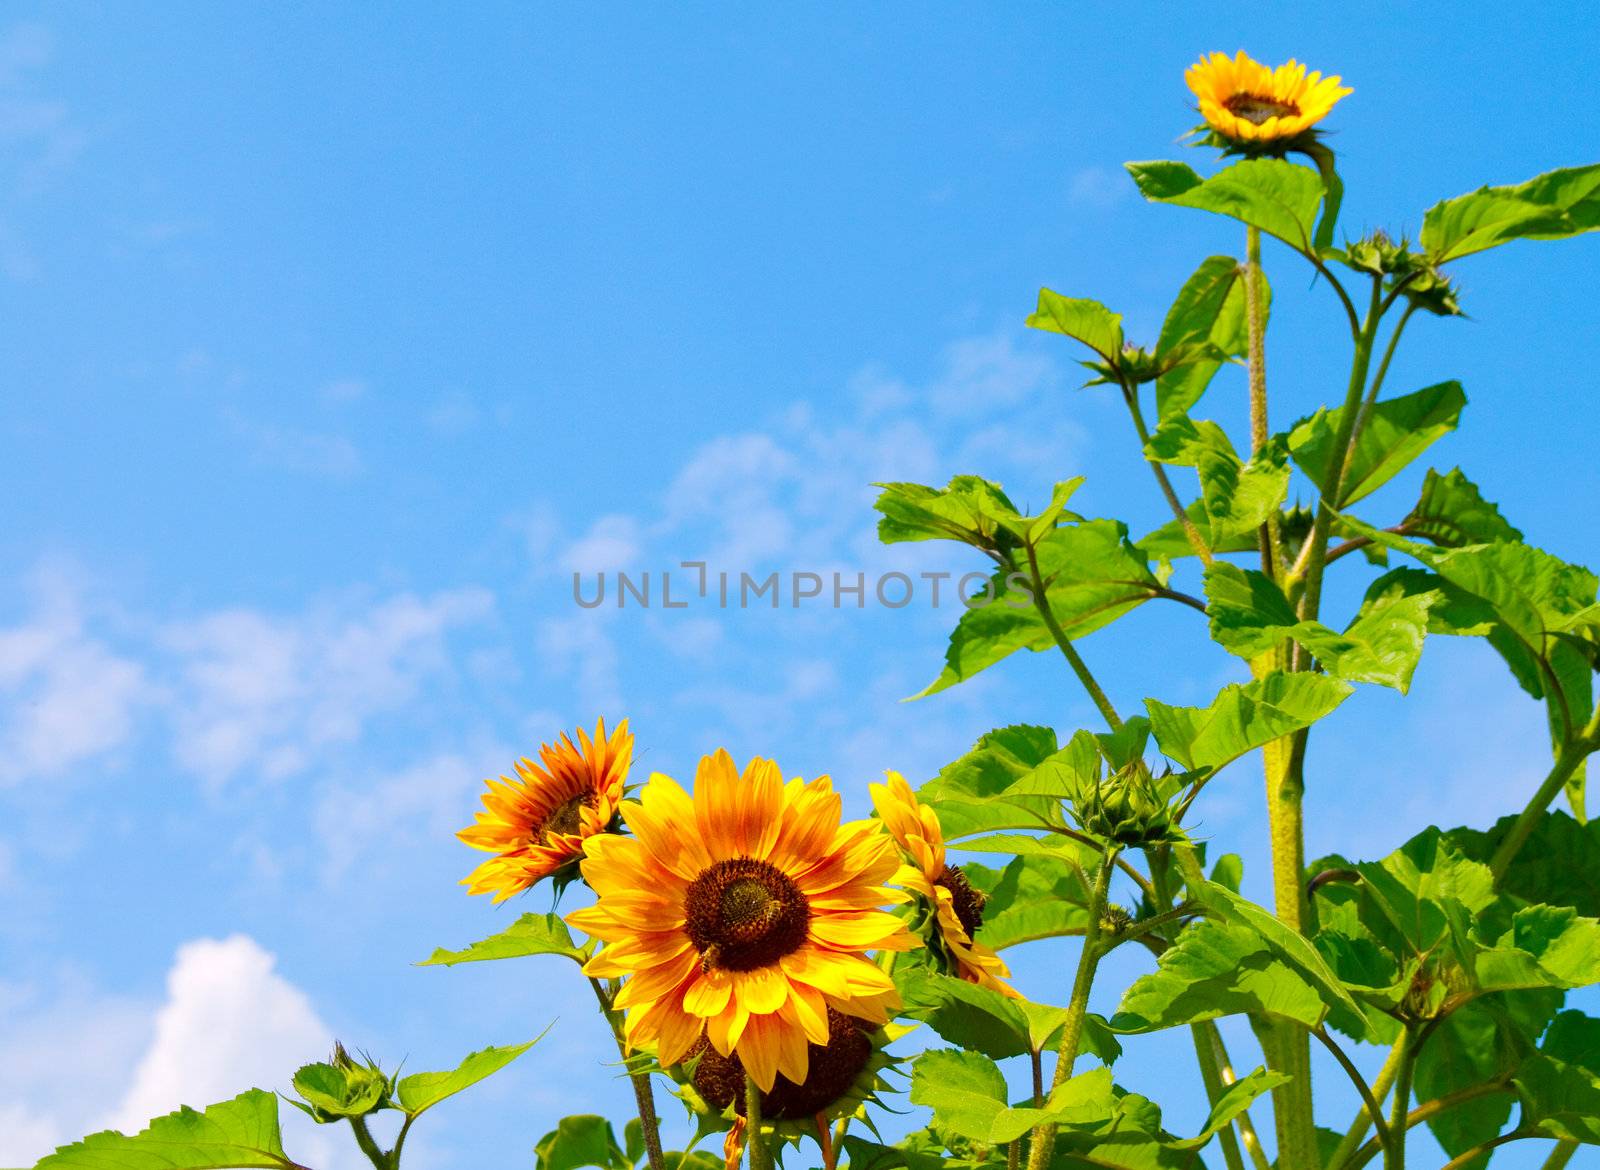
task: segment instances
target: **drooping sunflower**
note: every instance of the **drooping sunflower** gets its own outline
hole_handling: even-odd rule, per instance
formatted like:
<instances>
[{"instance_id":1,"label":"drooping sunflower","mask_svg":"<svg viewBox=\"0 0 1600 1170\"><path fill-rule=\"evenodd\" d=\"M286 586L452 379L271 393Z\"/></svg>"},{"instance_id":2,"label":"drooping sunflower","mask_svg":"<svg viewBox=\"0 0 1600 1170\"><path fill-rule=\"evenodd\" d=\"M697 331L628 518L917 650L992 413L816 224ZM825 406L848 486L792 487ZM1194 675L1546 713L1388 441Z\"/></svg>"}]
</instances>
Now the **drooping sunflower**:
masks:
<instances>
[{"instance_id":1,"label":"drooping sunflower","mask_svg":"<svg viewBox=\"0 0 1600 1170\"><path fill-rule=\"evenodd\" d=\"M575 864L582 855L585 840L610 828L623 798L625 782L631 764L633 740L624 719L609 737L602 718L592 738L580 728L576 746L564 732L556 744L540 746L540 765L526 758L515 761L516 778L488 779L475 824L457 833L459 839L473 848L495 854L462 880L472 894L493 893L496 904Z\"/></svg>"},{"instance_id":2,"label":"drooping sunflower","mask_svg":"<svg viewBox=\"0 0 1600 1170\"><path fill-rule=\"evenodd\" d=\"M1184 79L1198 100L1199 110L1209 127L1230 144L1247 150L1267 148L1300 137L1325 117L1337 102L1353 91L1340 85L1340 76L1326 77L1293 60L1274 69L1254 60L1241 50L1233 59L1218 51L1188 68Z\"/></svg>"},{"instance_id":3,"label":"drooping sunflower","mask_svg":"<svg viewBox=\"0 0 1600 1170\"><path fill-rule=\"evenodd\" d=\"M623 803L621 816L634 836L598 836L588 840L581 873L599 897L595 905L569 914L565 921L606 943L584 970L593 977L626 979L614 1002L626 1011L626 1035L631 1047L654 1051L663 1068L681 1063L702 1035L721 1056L737 1056L763 1091L771 1090L779 1074L801 1084L809 1072L808 1045L828 1043L828 1008L880 1025L900 1003L891 979L863 952L916 946L900 920L880 908L904 897L886 884L899 867L893 842L870 820L841 824L841 802L827 778L784 782L776 763L756 758L741 774L724 750L699 764L693 798L668 776L653 775L636 800Z\"/></svg>"},{"instance_id":4,"label":"drooping sunflower","mask_svg":"<svg viewBox=\"0 0 1600 1170\"><path fill-rule=\"evenodd\" d=\"M903 776L890 770L887 783L869 785L874 807L893 838L911 861L894 880L915 894L930 913L931 950L947 959L952 975L1020 999L1020 994L1005 981L1010 975L1007 965L993 949L975 940L982 921L985 896L973 887L960 868L946 863L943 833L934 810L921 804Z\"/></svg>"}]
</instances>

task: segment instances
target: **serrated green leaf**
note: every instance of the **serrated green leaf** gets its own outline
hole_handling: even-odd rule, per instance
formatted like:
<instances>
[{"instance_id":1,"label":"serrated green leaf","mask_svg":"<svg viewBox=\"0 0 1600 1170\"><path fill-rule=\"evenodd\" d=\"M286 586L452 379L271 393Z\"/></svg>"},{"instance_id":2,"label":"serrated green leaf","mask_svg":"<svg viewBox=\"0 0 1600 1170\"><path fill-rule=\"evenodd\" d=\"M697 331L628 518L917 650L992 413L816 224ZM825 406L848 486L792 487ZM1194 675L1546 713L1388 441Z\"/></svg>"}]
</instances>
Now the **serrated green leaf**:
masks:
<instances>
[{"instance_id":1,"label":"serrated green leaf","mask_svg":"<svg viewBox=\"0 0 1600 1170\"><path fill-rule=\"evenodd\" d=\"M1143 1033L1238 1014L1266 1014L1313 1026L1324 1019L1327 1009L1314 986L1277 958L1259 936L1247 928L1203 920L1186 928L1158 959L1157 971L1141 977L1129 986L1109 1024L1116 1032Z\"/></svg>"},{"instance_id":2,"label":"serrated green leaf","mask_svg":"<svg viewBox=\"0 0 1600 1170\"><path fill-rule=\"evenodd\" d=\"M1247 462L1241 460L1222 428L1213 422L1176 415L1165 420L1145 445L1146 457L1156 462L1196 468L1209 533L1224 538L1254 533L1285 500L1290 477L1286 449L1281 440L1270 443Z\"/></svg>"},{"instance_id":3,"label":"serrated green leaf","mask_svg":"<svg viewBox=\"0 0 1600 1170\"><path fill-rule=\"evenodd\" d=\"M1504 519L1495 505L1483 499L1479 489L1457 468L1442 476L1432 468L1427 472L1418 501L1401 526L1409 533L1420 536L1444 547L1455 547L1499 541L1521 541L1524 535Z\"/></svg>"},{"instance_id":4,"label":"serrated green leaf","mask_svg":"<svg viewBox=\"0 0 1600 1170\"><path fill-rule=\"evenodd\" d=\"M1287 1074L1267 1070L1262 1066L1229 1085L1213 1106L1199 1134L1189 1139L1165 1143L1173 1148L1198 1150L1248 1108L1250 1104L1263 1094L1292 1080Z\"/></svg>"},{"instance_id":5,"label":"serrated green leaf","mask_svg":"<svg viewBox=\"0 0 1600 1170\"><path fill-rule=\"evenodd\" d=\"M894 978L903 1000L902 1016L924 1022L946 1041L998 1061L1052 1047L1068 1014L1067 1009L1024 1000L920 966L903 963L896 966ZM1109 1065L1120 1053L1120 1047L1104 1026L1086 1029L1080 1052L1092 1055Z\"/></svg>"},{"instance_id":6,"label":"serrated green leaf","mask_svg":"<svg viewBox=\"0 0 1600 1170\"><path fill-rule=\"evenodd\" d=\"M617 1142L611 1123L606 1118L595 1115L574 1115L560 1119L556 1129L546 1134L535 1146L537 1170L579 1170L584 1167L597 1167L601 1170L628 1170L633 1164Z\"/></svg>"},{"instance_id":7,"label":"serrated green leaf","mask_svg":"<svg viewBox=\"0 0 1600 1170\"><path fill-rule=\"evenodd\" d=\"M1028 317L1026 325L1032 328L1059 333L1079 341L1109 363L1121 355L1124 342L1120 316L1112 313L1103 305L1092 300L1064 297L1048 289L1040 289L1037 311Z\"/></svg>"},{"instance_id":8,"label":"serrated green leaf","mask_svg":"<svg viewBox=\"0 0 1600 1170\"><path fill-rule=\"evenodd\" d=\"M1443 263L1518 239L1559 239L1600 228L1600 164L1554 170L1517 186L1487 187L1434 205L1425 215L1419 240L1435 263Z\"/></svg>"},{"instance_id":9,"label":"serrated green leaf","mask_svg":"<svg viewBox=\"0 0 1600 1170\"><path fill-rule=\"evenodd\" d=\"M1316 171L1279 159L1252 159L1233 164L1205 180L1184 163L1165 161L1126 164L1145 199L1189 207L1224 215L1256 227L1308 256L1314 252L1313 234L1318 211L1324 196L1324 185Z\"/></svg>"},{"instance_id":10,"label":"serrated green leaf","mask_svg":"<svg viewBox=\"0 0 1600 1170\"><path fill-rule=\"evenodd\" d=\"M1349 684L1308 672L1275 672L1251 683L1230 685L1206 708L1168 706L1152 699L1145 702L1160 751L1190 771L1207 769L1213 772L1257 747L1315 722L1335 709L1351 692Z\"/></svg>"},{"instance_id":11,"label":"serrated green leaf","mask_svg":"<svg viewBox=\"0 0 1600 1170\"><path fill-rule=\"evenodd\" d=\"M1087 907L1090 895L1089 881L1081 861L1062 857L1019 856L999 872L973 863L961 867L973 886L987 897L978 940L997 950L1039 939L1082 933L1087 923Z\"/></svg>"},{"instance_id":12,"label":"serrated green leaf","mask_svg":"<svg viewBox=\"0 0 1600 1170\"><path fill-rule=\"evenodd\" d=\"M1057 1088L1042 1108L1009 1106L1006 1080L992 1061L978 1053L944 1049L925 1052L914 1061L910 1100L933 1109L936 1125L989 1146L1001 1145L1025 1134L1037 1125L1053 1122L1083 1124L1111 1117L1117 1108L1109 1069L1099 1068L1075 1076Z\"/></svg>"},{"instance_id":13,"label":"serrated green leaf","mask_svg":"<svg viewBox=\"0 0 1600 1170\"><path fill-rule=\"evenodd\" d=\"M1396 475L1438 439L1455 428L1466 400L1459 382L1446 381L1410 394L1377 402L1369 414L1343 472L1341 491L1335 506L1342 508L1370 494ZM1288 447L1297 463L1327 499L1334 488L1328 480L1344 412L1342 408L1320 411L1291 430Z\"/></svg>"},{"instance_id":14,"label":"serrated green leaf","mask_svg":"<svg viewBox=\"0 0 1600 1170\"><path fill-rule=\"evenodd\" d=\"M409 1116L415 1117L448 1097L460 1092L503 1068L537 1043L537 1038L524 1044L502 1047L489 1047L470 1054L453 1070L410 1074L396 1082L394 1093L396 1105Z\"/></svg>"},{"instance_id":15,"label":"serrated green leaf","mask_svg":"<svg viewBox=\"0 0 1600 1170\"><path fill-rule=\"evenodd\" d=\"M1022 518L999 485L974 475L955 476L944 489L914 483L894 482L874 485L883 489L873 506L883 515L878 524L879 539L884 543L947 539L990 551L1007 545L1006 537Z\"/></svg>"},{"instance_id":16,"label":"serrated green leaf","mask_svg":"<svg viewBox=\"0 0 1600 1170\"><path fill-rule=\"evenodd\" d=\"M1543 815L1500 879L1500 890L1528 902L1571 907L1584 916L1600 919L1600 820L1580 824L1564 811L1553 811ZM1486 831L1462 828L1449 831L1445 838L1466 856L1486 865L1518 818L1509 814Z\"/></svg>"},{"instance_id":17,"label":"serrated green leaf","mask_svg":"<svg viewBox=\"0 0 1600 1170\"><path fill-rule=\"evenodd\" d=\"M41 1159L33 1170L221 1170L225 1168L278 1168L282 1170L301 1170L282 1150L276 1095L254 1088L233 1099L198 1111L187 1107L152 1121L147 1128L130 1137L110 1130L92 1135Z\"/></svg>"},{"instance_id":18,"label":"serrated green leaf","mask_svg":"<svg viewBox=\"0 0 1600 1170\"><path fill-rule=\"evenodd\" d=\"M563 956L581 964L589 958L586 948L577 946L564 922L554 913L539 914L529 913L519 917L505 930L458 951L437 948L430 957L416 965L439 965L450 966L460 963L523 957L548 954Z\"/></svg>"},{"instance_id":19,"label":"serrated green leaf","mask_svg":"<svg viewBox=\"0 0 1600 1170\"><path fill-rule=\"evenodd\" d=\"M1028 725L1015 725L986 733L969 752L947 766L918 790L919 801L934 807L947 840L953 841L979 833L1065 824L1057 801L1047 798L995 800L1059 750L1053 729Z\"/></svg>"},{"instance_id":20,"label":"serrated green leaf","mask_svg":"<svg viewBox=\"0 0 1600 1170\"><path fill-rule=\"evenodd\" d=\"M1600 1144L1600 1077L1588 1069L1538 1053L1523 1062L1513 1078L1523 1110L1522 1126L1534 1129L1542 1135L1587 1144Z\"/></svg>"},{"instance_id":21,"label":"serrated green leaf","mask_svg":"<svg viewBox=\"0 0 1600 1170\"><path fill-rule=\"evenodd\" d=\"M1184 285L1165 318L1156 349L1157 362L1181 355L1184 359L1168 366L1155 381L1158 419L1186 414L1203 394L1225 359L1244 353L1247 341L1245 290L1239 260L1225 256L1208 257Z\"/></svg>"},{"instance_id":22,"label":"serrated green leaf","mask_svg":"<svg viewBox=\"0 0 1600 1170\"><path fill-rule=\"evenodd\" d=\"M1068 638L1079 639L1116 620L1156 594L1160 587L1147 564L1127 540L1125 526L1110 520L1094 520L1053 529L1037 544L1037 558L1051 611ZM1018 568L1002 568L991 578L985 603L966 609L950 639L944 671L915 698L931 695L964 681L1020 649L1039 651L1054 648L1054 640L1035 605L1029 575Z\"/></svg>"}]
</instances>

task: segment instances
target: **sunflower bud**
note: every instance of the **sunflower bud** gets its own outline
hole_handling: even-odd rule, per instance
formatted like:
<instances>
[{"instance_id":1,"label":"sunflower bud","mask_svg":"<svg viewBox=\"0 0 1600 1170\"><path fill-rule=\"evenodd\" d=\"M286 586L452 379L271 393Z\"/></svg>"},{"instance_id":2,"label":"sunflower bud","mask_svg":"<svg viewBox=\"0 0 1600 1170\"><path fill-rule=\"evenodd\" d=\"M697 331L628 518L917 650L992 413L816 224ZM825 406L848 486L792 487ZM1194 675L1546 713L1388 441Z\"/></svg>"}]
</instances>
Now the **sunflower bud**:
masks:
<instances>
[{"instance_id":1,"label":"sunflower bud","mask_svg":"<svg viewBox=\"0 0 1600 1170\"><path fill-rule=\"evenodd\" d=\"M1439 316L1458 316L1462 315L1456 291L1449 278L1435 269L1429 268L1415 275L1404 285L1402 292L1415 306Z\"/></svg>"},{"instance_id":2,"label":"sunflower bud","mask_svg":"<svg viewBox=\"0 0 1600 1170\"><path fill-rule=\"evenodd\" d=\"M332 1123L346 1118L361 1117L389 1106L390 1079L369 1056L357 1061L337 1040L328 1062L308 1065L296 1071L292 1084L305 1103L301 1108L320 1123Z\"/></svg>"},{"instance_id":3,"label":"sunflower bud","mask_svg":"<svg viewBox=\"0 0 1600 1170\"><path fill-rule=\"evenodd\" d=\"M1405 274L1415 270L1421 259L1409 251L1407 242L1403 239L1397 243L1391 240L1380 228L1361 240L1347 245L1344 260L1353 269L1375 275Z\"/></svg>"},{"instance_id":4,"label":"sunflower bud","mask_svg":"<svg viewBox=\"0 0 1600 1170\"><path fill-rule=\"evenodd\" d=\"M1072 814L1085 833L1124 845L1136 846L1174 839L1176 832L1169 810L1148 774L1137 764L1084 788L1073 803Z\"/></svg>"}]
</instances>

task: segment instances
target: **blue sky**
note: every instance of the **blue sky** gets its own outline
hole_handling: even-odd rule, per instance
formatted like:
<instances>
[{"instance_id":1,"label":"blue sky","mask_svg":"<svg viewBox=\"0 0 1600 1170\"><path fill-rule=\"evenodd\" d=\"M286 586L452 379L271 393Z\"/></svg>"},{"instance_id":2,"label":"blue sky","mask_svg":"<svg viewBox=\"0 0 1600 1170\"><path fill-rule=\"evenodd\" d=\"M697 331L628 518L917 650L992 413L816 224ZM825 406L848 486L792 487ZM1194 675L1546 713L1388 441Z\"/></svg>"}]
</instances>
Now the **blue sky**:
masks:
<instances>
[{"instance_id":1,"label":"blue sky","mask_svg":"<svg viewBox=\"0 0 1600 1170\"><path fill-rule=\"evenodd\" d=\"M536 1053L418 1128L417 1167L515 1164L563 1112L627 1113L580 983L555 964L416 970L416 958L488 934L510 919L454 885L474 860L451 836L470 817L480 781L566 726L631 715L644 766L687 776L703 750L775 756L789 773L832 773L863 811L866 782L892 766L922 780L990 727L1019 720L1092 726L1094 714L1053 659L1019 660L945 696L899 704L937 674L952 610L581 611L569 600L572 570L671 568L686 558L754 572L966 569L958 550L875 546L870 482L981 471L1033 503L1060 477L1088 476L1076 506L1147 530L1162 514L1118 403L1079 384L1068 345L1020 327L1040 285L1105 300L1148 340L1179 283L1203 256L1240 247L1232 224L1138 201L1119 164L1174 155L1191 120L1181 69L1211 48L1306 59L1356 88L1330 120L1346 183L1345 229L1412 229L1437 198L1589 160L1600 125L1585 79L1600 63L1600 15L1465 5L1448 24L1392 5L1352 4L1242 16L1114 5L890 6L328 7L10 5L0 29L0 575L0 1163L22 1162L88 1128L284 1080L335 1035L421 1069L558 1024ZM1431 453L1441 469L1461 463L1534 543L1593 564L1600 530L1589 424L1600 239L1511 246L1460 267L1469 321L1417 321L1389 379L1395 391L1459 376L1471 400L1462 430ZM1540 718L1483 646L1431 644L1410 699L1365 690L1316 733L1309 849L1379 856L1431 821L1485 823L1518 804L1541 771ZM1147 608L1082 646L1118 703L1206 701L1235 671L1180 607ZM1335 303L1280 252L1268 254L1277 300L1269 353L1278 424L1340 394L1345 358ZM1264 891L1256 778L1244 767L1201 808L1202 832L1247 857L1249 889ZM1120 1079L1169 1100L1195 1096L1159 1039L1132 1046ZM1035 999L1063 996L1069 947L1044 946L1022 975ZM1222 422L1241 418L1242 378L1225 372L1207 403ZM1416 488L1409 474L1373 498L1368 515L1398 518ZM323 1170L348 1163L297 1129L301 1159ZM1330 604L1349 604L1363 571L1348 560Z\"/></svg>"}]
</instances>

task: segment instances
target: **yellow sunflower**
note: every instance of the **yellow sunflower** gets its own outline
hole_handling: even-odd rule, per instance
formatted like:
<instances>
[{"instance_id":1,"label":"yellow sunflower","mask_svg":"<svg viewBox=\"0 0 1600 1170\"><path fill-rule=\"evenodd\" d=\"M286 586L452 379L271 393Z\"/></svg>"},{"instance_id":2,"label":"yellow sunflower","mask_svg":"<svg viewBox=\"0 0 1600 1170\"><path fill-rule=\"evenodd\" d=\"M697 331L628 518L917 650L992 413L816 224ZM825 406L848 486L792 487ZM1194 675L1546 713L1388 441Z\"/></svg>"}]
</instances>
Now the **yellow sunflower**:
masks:
<instances>
[{"instance_id":1,"label":"yellow sunflower","mask_svg":"<svg viewBox=\"0 0 1600 1170\"><path fill-rule=\"evenodd\" d=\"M1325 78L1293 60L1274 69L1257 62L1241 51L1233 58L1217 52L1189 67L1184 78L1198 100L1199 109L1207 124L1221 137L1240 146L1263 145L1299 136L1324 118L1338 101L1353 91L1340 85L1338 76Z\"/></svg>"},{"instance_id":2,"label":"yellow sunflower","mask_svg":"<svg viewBox=\"0 0 1600 1170\"><path fill-rule=\"evenodd\" d=\"M933 929L953 968L952 975L1020 999L1020 994L1005 981L1010 974L1006 964L993 949L975 940L981 926L985 897L973 887L959 868L946 863L943 833L933 809L921 805L904 777L890 770L887 783L868 786L878 815L913 864L903 867L895 882L919 896L933 912Z\"/></svg>"},{"instance_id":3,"label":"yellow sunflower","mask_svg":"<svg viewBox=\"0 0 1600 1170\"><path fill-rule=\"evenodd\" d=\"M492 892L497 903L523 891L580 859L585 840L608 829L618 811L631 762L633 741L625 719L608 738L602 718L592 739L579 728L577 745L564 733L556 744L540 746L541 766L524 757L515 763L516 778L489 779L474 825L458 832L457 837L470 847L495 854L462 880L472 894Z\"/></svg>"},{"instance_id":4,"label":"yellow sunflower","mask_svg":"<svg viewBox=\"0 0 1600 1170\"><path fill-rule=\"evenodd\" d=\"M692 799L673 779L657 773L621 811L632 837L605 835L588 840L581 873L599 897L596 905L570 913L565 921L606 943L584 969L592 977L627 979L614 1002L626 1011L626 1037L634 1048L653 1049L661 1066L680 1063L703 1034L719 1055L737 1056L763 1091L770 1091L779 1073L798 1085L807 1079L809 1045L829 1042L829 1008L878 1025L900 1004L891 979L863 952L916 946L901 921L879 908L904 897L885 885L899 867L894 845L872 821L841 823L841 802L827 778L784 782L776 763L756 758L741 775L727 753L721 750L700 762Z\"/></svg>"}]
</instances>

